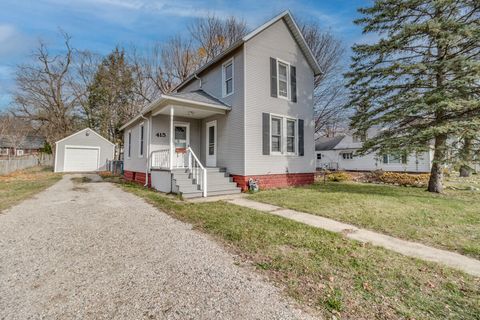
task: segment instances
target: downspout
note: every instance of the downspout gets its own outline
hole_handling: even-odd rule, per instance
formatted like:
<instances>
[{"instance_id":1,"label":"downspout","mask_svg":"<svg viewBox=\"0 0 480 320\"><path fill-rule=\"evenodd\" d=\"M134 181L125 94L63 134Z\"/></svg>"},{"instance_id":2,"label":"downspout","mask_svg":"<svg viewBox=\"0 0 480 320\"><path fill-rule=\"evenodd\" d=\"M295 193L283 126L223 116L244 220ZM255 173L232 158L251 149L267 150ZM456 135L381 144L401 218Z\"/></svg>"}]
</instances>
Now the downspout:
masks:
<instances>
[{"instance_id":1,"label":"downspout","mask_svg":"<svg viewBox=\"0 0 480 320\"><path fill-rule=\"evenodd\" d=\"M147 117L146 119L143 114L139 114L142 119L146 120L147 124L148 139L148 143L146 145L146 163L145 174L146 174L144 187L148 187L149 177L150 157L150 152L149 154L150 146L150 139L151 141L150 132L150 121Z\"/></svg>"},{"instance_id":2,"label":"downspout","mask_svg":"<svg viewBox=\"0 0 480 320\"><path fill-rule=\"evenodd\" d=\"M200 77L199 78L195 72L194 77L195 79L199 80L199 88L202 88L202 79Z\"/></svg>"}]
</instances>

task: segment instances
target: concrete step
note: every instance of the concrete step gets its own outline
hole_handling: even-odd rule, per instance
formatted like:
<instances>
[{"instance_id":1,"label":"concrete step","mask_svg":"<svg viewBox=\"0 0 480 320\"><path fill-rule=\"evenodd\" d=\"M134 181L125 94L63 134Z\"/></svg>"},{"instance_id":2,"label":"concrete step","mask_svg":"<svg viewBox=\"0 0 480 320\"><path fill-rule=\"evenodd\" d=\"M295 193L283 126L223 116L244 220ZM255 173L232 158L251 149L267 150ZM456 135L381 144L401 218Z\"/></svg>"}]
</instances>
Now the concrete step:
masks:
<instances>
[{"instance_id":1,"label":"concrete step","mask_svg":"<svg viewBox=\"0 0 480 320\"><path fill-rule=\"evenodd\" d=\"M208 192L207 195L208 197L215 196L225 195L236 194L241 193L240 187L235 190L231 190L215 191ZM203 196L203 193L201 192L195 192L191 193L182 193L182 197L185 199L198 198Z\"/></svg>"}]
</instances>

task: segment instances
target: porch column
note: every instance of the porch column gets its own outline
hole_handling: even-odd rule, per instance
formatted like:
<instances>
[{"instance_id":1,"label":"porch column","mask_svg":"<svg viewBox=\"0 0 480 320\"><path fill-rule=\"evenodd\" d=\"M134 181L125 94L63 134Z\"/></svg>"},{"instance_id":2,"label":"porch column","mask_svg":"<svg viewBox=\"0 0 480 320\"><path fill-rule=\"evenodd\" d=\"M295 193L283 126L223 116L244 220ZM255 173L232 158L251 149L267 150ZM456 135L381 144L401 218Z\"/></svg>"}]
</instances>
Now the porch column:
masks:
<instances>
[{"instance_id":1,"label":"porch column","mask_svg":"<svg viewBox=\"0 0 480 320\"><path fill-rule=\"evenodd\" d=\"M174 110L173 106L171 106L170 111L170 159L169 163L170 169L171 171L173 167L174 151L174 120L173 122L174 114Z\"/></svg>"}]
</instances>

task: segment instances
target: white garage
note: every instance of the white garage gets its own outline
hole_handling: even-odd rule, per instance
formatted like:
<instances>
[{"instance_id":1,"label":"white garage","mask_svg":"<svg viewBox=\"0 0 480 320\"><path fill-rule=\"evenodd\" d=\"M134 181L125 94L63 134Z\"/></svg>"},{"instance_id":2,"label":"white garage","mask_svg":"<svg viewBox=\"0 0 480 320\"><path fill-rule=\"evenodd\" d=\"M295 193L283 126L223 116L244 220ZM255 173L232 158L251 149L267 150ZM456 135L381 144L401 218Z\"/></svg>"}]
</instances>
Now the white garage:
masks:
<instances>
[{"instance_id":1,"label":"white garage","mask_svg":"<svg viewBox=\"0 0 480 320\"><path fill-rule=\"evenodd\" d=\"M55 155L55 172L88 172L101 171L106 169L106 162L114 158L115 145L88 127L56 142Z\"/></svg>"}]
</instances>

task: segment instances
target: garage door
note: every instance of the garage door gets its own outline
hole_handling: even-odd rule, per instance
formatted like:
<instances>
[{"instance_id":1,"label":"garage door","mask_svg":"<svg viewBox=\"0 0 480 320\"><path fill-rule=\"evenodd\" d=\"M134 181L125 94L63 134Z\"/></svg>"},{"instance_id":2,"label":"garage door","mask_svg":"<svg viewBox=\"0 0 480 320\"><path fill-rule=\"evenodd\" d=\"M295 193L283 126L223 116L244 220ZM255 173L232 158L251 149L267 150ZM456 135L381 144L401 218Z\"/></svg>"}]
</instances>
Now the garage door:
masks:
<instances>
[{"instance_id":1,"label":"garage door","mask_svg":"<svg viewBox=\"0 0 480 320\"><path fill-rule=\"evenodd\" d=\"M94 171L98 169L99 152L99 148L90 148L69 146L65 148L64 169L65 172L83 172Z\"/></svg>"}]
</instances>

